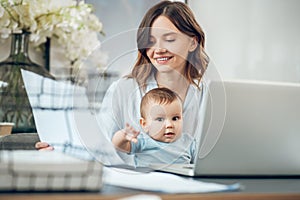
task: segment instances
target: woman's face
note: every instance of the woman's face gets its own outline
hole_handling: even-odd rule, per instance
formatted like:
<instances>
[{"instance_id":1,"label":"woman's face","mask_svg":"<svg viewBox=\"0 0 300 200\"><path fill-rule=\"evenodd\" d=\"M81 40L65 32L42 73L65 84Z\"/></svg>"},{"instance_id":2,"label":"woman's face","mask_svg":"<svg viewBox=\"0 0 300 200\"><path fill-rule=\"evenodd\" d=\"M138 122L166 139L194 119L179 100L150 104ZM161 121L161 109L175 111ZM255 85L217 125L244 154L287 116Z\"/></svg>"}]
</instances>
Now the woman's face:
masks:
<instances>
[{"instance_id":1,"label":"woman's face","mask_svg":"<svg viewBox=\"0 0 300 200\"><path fill-rule=\"evenodd\" d=\"M183 74L186 61L189 52L191 52L195 50L197 46L196 40L193 38L186 35L179 31L176 27L166 16L160 16L156 19L155 19L152 25L150 33L150 46L147 50L147 55L151 62L157 69L160 72L166 72L171 70L175 70L182 74Z\"/></svg>"}]
</instances>

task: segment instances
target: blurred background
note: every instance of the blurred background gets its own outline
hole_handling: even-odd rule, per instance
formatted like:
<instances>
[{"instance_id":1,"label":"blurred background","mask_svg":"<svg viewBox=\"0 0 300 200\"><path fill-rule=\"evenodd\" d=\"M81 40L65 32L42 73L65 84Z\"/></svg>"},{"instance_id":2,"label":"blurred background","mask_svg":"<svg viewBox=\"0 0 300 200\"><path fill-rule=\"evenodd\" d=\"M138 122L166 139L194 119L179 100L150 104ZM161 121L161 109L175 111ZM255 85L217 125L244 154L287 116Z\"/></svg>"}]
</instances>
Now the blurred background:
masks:
<instances>
[{"instance_id":1,"label":"blurred background","mask_svg":"<svg viewBox=\"0 0 300 200\"><path fill-rule=\"evenodd\" d=\"M300 0L294 0L192 0L184 1L191 7L199 23L202 27L206 34L206 48L207 52L224 79L247 79L292 82L300 82ZM112 71L116 72L121 76L129 72L136 58L135 31L147 9L161 0L85 0L86 3L92 3L95 7L95 13L103 24L105 36L101 35L102 49L107 54L108 60L108 71ZM51 53L50 62L50 68L56 68L65 65L65 61L61 61L58 55ZM10 41L6 40L0 47L0 61L8 57ZM41 59L40 52L36 52L30 56L34 61L43 65L45 61Z\"/></svg>"},{"instance_id":2,"label":"blurred background","mask_svg":"<svg viewBox=\"0 0 300 200\"><path fill-rule=\"evenodd\" d=\"M206 33L206 46L207 52L224 79L247 79L277 81L290 82L300 82L300 11L299 13L300 4L299 0L216 0L188 0L187 2L193 11L199 23ZM96 9L96 13L103 23L104 29L106 36L102 36L103 50L108 53L109 70L116 71L122 75L127 73L131 68L136 58L135 45L135 30L147 9L160 0L86 0L86 2L94 5Z\"/></svg>"},{"instance_id":3,"label":"blurred background","mask_svg":"<svg viewBox=\"0 0 300 200\"><path fill-rule=\"evenodd\" d=\"M228 0L224 1L220 0L189 0L188 2L195 14L199 22L202 26L206 34L207 42L207 51L224 78L227 79L252 79L291 82L300 82L300 14L299 10L300 6L300 1L296 0Z\"/></svg>"}]
</instances>

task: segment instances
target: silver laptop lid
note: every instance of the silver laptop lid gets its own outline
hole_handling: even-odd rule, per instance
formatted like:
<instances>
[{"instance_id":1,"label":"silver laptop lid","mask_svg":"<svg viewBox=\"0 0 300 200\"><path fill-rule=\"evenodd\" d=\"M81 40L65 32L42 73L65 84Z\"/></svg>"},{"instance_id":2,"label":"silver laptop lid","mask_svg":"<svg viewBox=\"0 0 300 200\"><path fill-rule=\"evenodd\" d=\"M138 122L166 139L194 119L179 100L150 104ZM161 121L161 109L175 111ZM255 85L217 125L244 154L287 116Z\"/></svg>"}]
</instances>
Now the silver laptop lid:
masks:
<instances>
[{"instance_id":1,"label":"silver laptop lid","mask_svg":"<svg viewBox=\"0 0 300 200\"><path fill-rule=\"evenodd\" d=\"M250 81L212 81L209 85L209 92L205 114L203 115L204 119L202 139L202 143L196 160L195 173L197 175L300 175L300 84L277 83Z\"/></svg>"}]
</instances>

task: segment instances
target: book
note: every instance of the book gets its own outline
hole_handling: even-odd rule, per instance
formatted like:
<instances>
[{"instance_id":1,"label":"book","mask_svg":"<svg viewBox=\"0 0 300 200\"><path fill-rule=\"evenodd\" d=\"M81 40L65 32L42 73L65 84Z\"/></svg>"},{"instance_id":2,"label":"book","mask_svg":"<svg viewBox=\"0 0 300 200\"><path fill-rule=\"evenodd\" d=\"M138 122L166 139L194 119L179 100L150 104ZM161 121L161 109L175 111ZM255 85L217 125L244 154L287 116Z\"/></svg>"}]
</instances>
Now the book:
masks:
<instances>
[{"instance_id":1,"label":"book","mask_svg":"<svg viewBox=\"0 0 300 200\"><path fill-rule=\"evenodd\" d=\"M102 183L103 166L98 162L90 160L85 160L70 156L66 154L56 151L15 150L17 151L0 151L0 191L99 191L102 187L103 181Z\"/></svg>"}]
</instances>

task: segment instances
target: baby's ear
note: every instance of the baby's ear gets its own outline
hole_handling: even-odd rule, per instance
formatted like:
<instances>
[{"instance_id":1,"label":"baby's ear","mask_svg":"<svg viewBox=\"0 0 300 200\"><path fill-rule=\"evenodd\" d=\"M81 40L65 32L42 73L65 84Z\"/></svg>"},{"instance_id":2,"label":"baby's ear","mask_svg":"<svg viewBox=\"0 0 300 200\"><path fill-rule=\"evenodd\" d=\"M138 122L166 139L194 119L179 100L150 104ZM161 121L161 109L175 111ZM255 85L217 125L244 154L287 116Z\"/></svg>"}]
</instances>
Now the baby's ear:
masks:
<instances>
[{"instance_id":1,"label":"baby's ear","mask_svg":"<svg viewBox=\"0 0 300 200\"><path fill-rule=\"evenodd\" d=\"M145 132L147 133L148 131L148 127L146 125L146 120L144 118L140 118L140 124L144 131Z\"/></svg>"}]
</instances>

